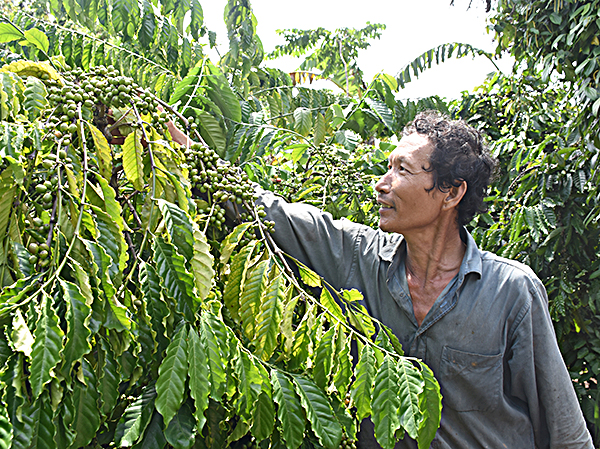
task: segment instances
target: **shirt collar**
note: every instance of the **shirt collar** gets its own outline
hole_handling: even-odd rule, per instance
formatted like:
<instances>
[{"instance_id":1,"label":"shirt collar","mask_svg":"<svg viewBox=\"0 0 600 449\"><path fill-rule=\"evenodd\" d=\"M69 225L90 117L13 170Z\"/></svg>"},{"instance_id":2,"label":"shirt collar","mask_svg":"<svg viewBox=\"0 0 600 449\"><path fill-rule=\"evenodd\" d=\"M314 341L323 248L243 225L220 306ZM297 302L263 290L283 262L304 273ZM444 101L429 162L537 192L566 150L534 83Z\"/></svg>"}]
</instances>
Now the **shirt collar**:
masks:
<instances>
[{"instance_id":1,"label":"shirt collar","mask_svg":"<svg viewBox=\"0 0 600 449\"><path fill-rule=\"evenodd\" d=\"M392 238L384 245L380 248L379 253L379 257L383 260L389 262L393 262L394 258L399 251L398 251L404 241L404 237L399 234L395 234L392 236L397 238Z\"/></svg>"},{"instance_id":2,"label":"shirt collar","mask_svg":"<svg viewBox=\"0 0 600 449\"><path fill-rule=\"evenodd\" d=\"M474 239L468 231L463 226L460 232L461 238L466 244L466 250L459 272L459 279L462 280L468 273L477 273L481 278L482 270L482 254L480 249L478 248Z\"/></svg>"}]
</instances>

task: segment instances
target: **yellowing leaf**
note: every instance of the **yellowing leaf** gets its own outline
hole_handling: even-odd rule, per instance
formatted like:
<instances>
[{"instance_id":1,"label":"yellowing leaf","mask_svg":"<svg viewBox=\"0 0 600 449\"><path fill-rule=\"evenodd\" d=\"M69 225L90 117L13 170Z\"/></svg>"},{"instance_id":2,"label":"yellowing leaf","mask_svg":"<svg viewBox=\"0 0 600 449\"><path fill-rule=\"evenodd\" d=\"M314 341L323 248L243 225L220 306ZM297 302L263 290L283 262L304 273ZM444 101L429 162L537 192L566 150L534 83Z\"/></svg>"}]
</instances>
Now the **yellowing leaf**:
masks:
<instances>
[{"instance_id":1,"label":"yellowing leaf","mask_svg":"<svg viewBox=\"0 0 600 449\"><path fill-rule=\"evenodd\" d=\"M100 174L107 180L111 180L112 172L111 168L112 164L112 157L109 143L101 131L92 124L88 122L88 126L90 130L96 149L96 153L98 161L99 169Z\"/></svg>"},{"instance_id":2,"label":"yellowing leaf","mask_svg":"<svg viewBox=\"0 0 600 449\"><path fill-rule=\"evenodd\" d=\"M0 43L9 42L23 38L23 33L10 23L0 23Z\"/></svg>"},{"instance_id":3,"label":"yellowing leaf","mask_svg":"<svg viewBox=\"0 0 600 449\"><path fill-rule=\"evenodd\" d=\"M60 80L60 76L56 70L47 62L16 61L10 64L6 65L0 68L0 72L11 72L23 77L32 76L39 78L46 78ZM1 39L1 29L0 31L0 41Z\"/></svg>"},{"instance_id":4,"label":"yellowing leaf","mask_svg":"<svg viewBox=\"0 0 600 449\"><path fill-rule=\"evenodd\" d=\"M24 34L25 37L28 42L44 52L47 52L49 48L49 41L47 36L41 31L36 28L32 28L25 31Z\"/></svg>"},{"instance_id":5,"label":"yellowing leaf","mask_svg":"<svg viewBox=\"0 0 600 449\"><path fill-rule=\"evenodd\" d=\"M123 154L123 166L126 177L132 184L136 190L140 191L144 188L143 169L143 164L142 157L143 147L141 143L141 136L139 130L133 130L126 138L122 148Z\"/></svg>"},{"instance_id":6,"label":"yellowing leaf","mask_svg":"<svg viewBox=\"0 0 600 449\"><path fill-rule=\"evenodd\" d=\"M16 351L23 352L28 358L31 355L33 347L34 339L20 310L17 309L13 321L12 326L13 328L11 337L13 345Z\"/></svg>"}]
</instances>

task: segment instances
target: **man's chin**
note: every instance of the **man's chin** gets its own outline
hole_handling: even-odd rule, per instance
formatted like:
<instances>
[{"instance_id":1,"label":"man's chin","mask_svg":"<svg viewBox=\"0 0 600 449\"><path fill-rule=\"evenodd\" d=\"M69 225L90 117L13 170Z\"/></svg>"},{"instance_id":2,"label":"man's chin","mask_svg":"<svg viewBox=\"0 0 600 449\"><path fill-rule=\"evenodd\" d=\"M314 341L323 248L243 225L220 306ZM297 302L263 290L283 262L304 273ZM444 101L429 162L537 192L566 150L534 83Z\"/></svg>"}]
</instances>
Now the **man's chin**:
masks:
<instances>
[{"instance_id":1,"label":"man's chin","mask_svg":"<svg viewBox=\"0 0 600 449\"><path fill-rule=\"evenodd\" d=\"M386 232L390 232L388 230L388 226L385 220L380 217L379 223L379 227L382 231Z\"/></svg>"}]
</instances>

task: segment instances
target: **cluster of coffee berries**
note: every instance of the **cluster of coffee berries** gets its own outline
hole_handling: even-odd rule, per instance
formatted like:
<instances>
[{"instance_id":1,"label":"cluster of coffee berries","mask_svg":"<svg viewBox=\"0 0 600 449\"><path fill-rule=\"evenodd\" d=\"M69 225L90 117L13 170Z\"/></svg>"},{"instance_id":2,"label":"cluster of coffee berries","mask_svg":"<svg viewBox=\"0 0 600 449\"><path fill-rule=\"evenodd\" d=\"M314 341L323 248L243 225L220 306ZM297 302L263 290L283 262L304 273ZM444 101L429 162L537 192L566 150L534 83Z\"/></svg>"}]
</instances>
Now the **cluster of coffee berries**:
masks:
<instances>
[{"instance_id":1,"label":"cluster of coffee berries","mask_svg":"<svg viewBox=\"0 0 600 449\"><path fill-rule=\"evenodd\" d=\"M28 260L32 266L36 266L41 270L46 268L50 262L50 248L47 242L50 226L49 224L44 222L39 216L34 216L25 220L26 232L28 236L27 250L30 254Z\"/></svg>"},{"instance_id":2,"label":"cluster of coffee berries","mask_svg":"<svg viewBox=\"0 0 600 449\"><path fill-rule=\"evenodd\" d=\"M186 158L193 187L201 193L207 193L212 201L217 203L230 201L233 203L240 205L245 201L253 200L254 196L254 191L251 183L246 173L240 172L239 169L231 165L228 161L224 161L219 158L215 151L198 143L194 143L185 153Z\"/></svg>"},{"instance_id":3,"label":"cluster of coffee berries","mask_svg":"<svg viewBox=\"0 0 600 449\"><path fill-rule=\"evenodd\" d=\"M344 434L343 433L342 438L342 439L339 446L337 447L340 449L356 449L357 447L357 441L353 439L351 439Z\"/></svg>"}]
</instances>

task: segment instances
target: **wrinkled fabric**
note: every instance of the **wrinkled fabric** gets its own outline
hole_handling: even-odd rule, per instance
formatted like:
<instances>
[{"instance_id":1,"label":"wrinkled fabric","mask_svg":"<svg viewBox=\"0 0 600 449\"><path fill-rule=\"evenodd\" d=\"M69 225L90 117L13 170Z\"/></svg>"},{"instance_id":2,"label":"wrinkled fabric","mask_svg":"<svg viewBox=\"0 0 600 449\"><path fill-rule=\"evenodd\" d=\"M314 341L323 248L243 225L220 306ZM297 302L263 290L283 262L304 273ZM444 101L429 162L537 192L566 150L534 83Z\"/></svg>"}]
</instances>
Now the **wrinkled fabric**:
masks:
<instances>
[{"instance_id":1,"label":"wrinkled fabric","mask_svg":"<svg viewBox=\"0 0 600 449\"><path fill-rule=\"evenodd\" d=\"M258 200L266 208L267 218L275 222L275 240L283 250L315 270L337 289L356 289L363 293L365 306L371 315L390 327L400 341L407 356L421 358L432 369L440 384L443 404L441 424L431 448L593 448L570 378L560 354L548 309L547 294L541 282L529 267L478 249L472 237L463 228L461 236L466 244L466 252L458 274L437 299L419 327L415 319L404 265L406 246L402 236L390 234L345 220L333 220L331 215L305 204L289 204L269 192L262 192ZM364 424L358 446L376 447L369 439L368 422ZM397 448L417 448L416 443L408 438L397 444Z\"/></svg>"}]
</instances>

